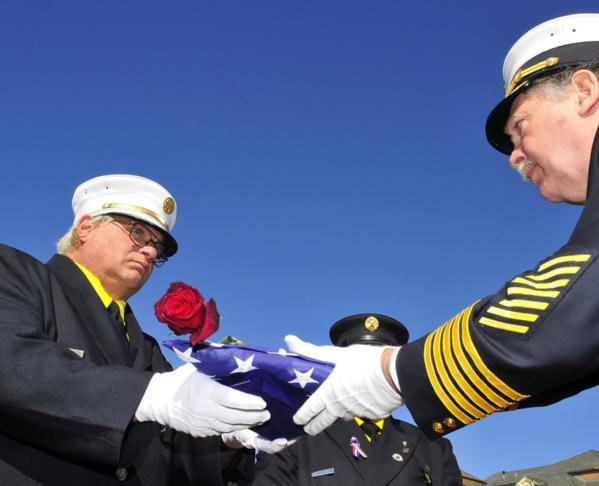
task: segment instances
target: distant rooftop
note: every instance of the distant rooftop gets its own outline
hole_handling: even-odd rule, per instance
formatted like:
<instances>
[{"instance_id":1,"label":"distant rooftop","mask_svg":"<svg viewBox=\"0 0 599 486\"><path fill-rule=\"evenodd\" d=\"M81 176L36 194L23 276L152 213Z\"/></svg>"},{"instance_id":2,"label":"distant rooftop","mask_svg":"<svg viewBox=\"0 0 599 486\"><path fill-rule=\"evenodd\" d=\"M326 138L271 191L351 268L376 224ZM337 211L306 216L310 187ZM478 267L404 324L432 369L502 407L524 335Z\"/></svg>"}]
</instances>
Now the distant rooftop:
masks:
<instances>
[{"instance_id":1,"label":"distant rooftop","mask_svg":"<svg viewBox=\"0 0 599 486\"><path fill-rule=\"evenodd\" d=\"M486 480L487 486L572 486L576 485L593 486L599 486L599 452L595 450L591 450L568 459L544 466L526 469L511 471L505 471L491 475Z\"/></svg>"},{"instance_id":2,"label":"distant rooftop","mask_svg":"<svg viewBox=\"0 0 599 486\"><path fill-rule=\"evenodd\" d=\"M464 486L483 486L487 483L483 480L474 476L467 472L461 469L461 473Z\"/></svg>"}]
</instances>

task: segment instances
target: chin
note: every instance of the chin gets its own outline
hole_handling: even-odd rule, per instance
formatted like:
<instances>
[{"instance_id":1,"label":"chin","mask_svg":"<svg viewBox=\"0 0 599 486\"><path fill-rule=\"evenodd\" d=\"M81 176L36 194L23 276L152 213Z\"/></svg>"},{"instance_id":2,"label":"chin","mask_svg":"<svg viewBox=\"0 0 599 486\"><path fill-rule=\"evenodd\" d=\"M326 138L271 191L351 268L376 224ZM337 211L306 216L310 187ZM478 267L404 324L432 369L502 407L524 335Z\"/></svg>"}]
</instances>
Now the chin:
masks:
<instances>
[{"instance_id":1,"label":"chin","mask_svg":"<svg viewBox=\"0 0 599 486\"><path fill-rule=\"evenodd\" d=\"M551 203L560 203L565 201L561 198L553 194L547 194L543 193L543 191L539 190L540 194L542 198Z\"/></svg>"},{"instance_id":2,"label":"chin","mask_svg":"<svg viewBox=\"0 0 599 486\"><path fill-rule=\"evenodd\" d=\"M571 201L567 201L562 198L555 196L545 196L542 194L541 194L543 198L544 199L548 202L556 204L564 202L569 202Z\"/></svg>"},{"instance_id":3,"label":"chin","mask_svg":"<svg viewBox=\"0 0 599 486\"><path fill-rule=\"evenodd\" d=\"M137 273L134 275L130 275L126 280L126 285L127 289L131 294L136 292L144 285L148 278L143 278Z\"/></svg>"},{"instance_id":4,"label":"chin","mask_svg":"<svg viewBox=\"0 0 599 486\"><path fill-rule=\"evenodd\" d=\"M545 184L543 184L543 181L538 181L541 183L537 187L540 195L544 199L549 202L553 203L557 203L564 202L564 198L557 192L553 190Z\"/></svg>"}]
</instances>

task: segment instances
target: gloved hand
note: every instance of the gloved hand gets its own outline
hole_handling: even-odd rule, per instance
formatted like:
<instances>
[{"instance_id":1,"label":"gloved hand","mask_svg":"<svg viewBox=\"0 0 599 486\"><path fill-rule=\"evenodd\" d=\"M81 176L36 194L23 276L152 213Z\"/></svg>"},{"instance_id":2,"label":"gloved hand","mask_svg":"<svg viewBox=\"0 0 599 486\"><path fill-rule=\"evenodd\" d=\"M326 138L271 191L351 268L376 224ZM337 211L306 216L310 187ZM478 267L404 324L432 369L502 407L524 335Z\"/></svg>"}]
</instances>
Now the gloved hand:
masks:
<instances>
[{"instance_id":1,"label":"gloved hand","mask_svg":"<svg viewBox=\"0 0 599 486\"><path fill-rule=\"evenodd\" d=\"M381 365L381 357L386 346L352 345L347 347L317 346L305 342L293 335L284 337L290 351L320 360L335 363L335 367L329 376L295 414L293 418L295 423L304 427L305 432L311 435L315 435L329 426L339 418L349 420L355 416L376 419L387 417L395 409L404 404L400 394L386 381Z\"/></svg>"},{"instance_id":2,"label":"gloved hand","mask_svg":"<svg viewBox=\"0 0 599 486\"><path fill-rule=\"evenodd\" d=\"M234 449L244 447L249 449L253 449L270 454L278 453L290 445L296 442L297 439L288 440L284 438L278 438L272 441L265 438L253 431L248 429L244 429L222 435L223 442L228 446Z\"/></svg>"},{"instance_id":3,"label":"gloved hand","mask_svg":"<svg viewBox=\"0 0 599 486\"><path fill-rule=\"evenodd\" d=\"M265 409L266 403L262 398L225 386L198 371L192 364L188 363L171 372L159 373L153 375L136 411L135 417L139 422L154 421L195 437L203 437L222 434L259 425L269 420L271 414Z\"/></svg>"}]
</instances>

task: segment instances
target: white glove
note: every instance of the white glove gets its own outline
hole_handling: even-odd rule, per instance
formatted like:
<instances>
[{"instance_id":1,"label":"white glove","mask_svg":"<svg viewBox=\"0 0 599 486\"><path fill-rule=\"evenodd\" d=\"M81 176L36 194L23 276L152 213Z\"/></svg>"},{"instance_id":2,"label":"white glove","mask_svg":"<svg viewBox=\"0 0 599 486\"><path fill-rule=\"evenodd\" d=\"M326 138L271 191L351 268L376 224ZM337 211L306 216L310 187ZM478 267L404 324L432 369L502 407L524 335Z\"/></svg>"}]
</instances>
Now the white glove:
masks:
<instances>
[{"instance_id":1,"label":"white glove","mask_svg":"<svg viewBox=\"0 0 599 486\"><path fill-rule=\"evenodd\" d=\"M196 437L203 437L222 434L259 425L269 420L271 414L265 409L266 403L262 398L225 386L198 371L192 364L186 364L173 371L154 374L143 396L134 417L140 422L153 421Z\"/></svg>"},{"instance_id":2,"label":"white glove","mask_svg":"<svg viewBox=\"0 0 599 486\"><path fill-rule=\"evenodd\" d=\"M335 367L329 376L295 414L293 418L295 423L304 427L305 432L314 436L340 418L349 420L355 416L376 419L387 417L395 409L404 404L400 394L392 388L385 378L381 365L381 356L386 347L367 345L352 345L347 347L317 346L303 341L294 335L284 337L290 351L320 360L333 362Z\"/></svg>"},{"instance_id":3,"label":"white glove","mask_svg":"<svg viewBox=\"0 0 599 486\"><path fill-rule=\"evenodd\" d=\"M281 451L290 445L296 442L297 439L288 440L284 438L278 438L272 441L265 438L253 431L248 429L244 429L222 435L223 442L228 446L234 449L244 447L249 449L253 449L270 454L275 454Z\"/></svg>"}]
</instances>

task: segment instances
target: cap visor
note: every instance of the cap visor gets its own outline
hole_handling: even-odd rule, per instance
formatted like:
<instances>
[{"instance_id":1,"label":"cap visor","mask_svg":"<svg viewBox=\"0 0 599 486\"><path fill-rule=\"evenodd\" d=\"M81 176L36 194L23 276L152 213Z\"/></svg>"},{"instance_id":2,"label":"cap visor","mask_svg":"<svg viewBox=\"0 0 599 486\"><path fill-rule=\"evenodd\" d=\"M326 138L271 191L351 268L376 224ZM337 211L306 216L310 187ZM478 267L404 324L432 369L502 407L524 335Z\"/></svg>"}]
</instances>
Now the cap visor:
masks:
<instances>
[{"instance_id":1,"label":"cap visor","mask_svg":"<svg viewBox=\"0 0 599 486\"><path fill-rule=\"evenodd\" d=\"M153 226L159 230L160 230L164 237L164 240L166 256L169 257L173 256L178 250L178 245L175 239L168 233L167 233L156 226Z\"/></svg>"},{"instance_id":2,"label":"cap visor","mask_svg":"<svg viewBox=\"0 0 599 486\"><path fill-rule=\"evenodd\" d=\"M510 115L512 105L516 97L521 92L516 92L504 99L492 110L487 119L486 126L486 137L490 144L497 150L507 155L511 154L514 147L509 136L505 132L505 127Z\"/></svg>"}]
</instances>

